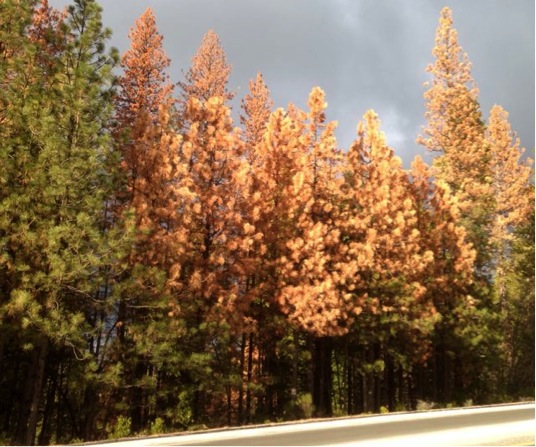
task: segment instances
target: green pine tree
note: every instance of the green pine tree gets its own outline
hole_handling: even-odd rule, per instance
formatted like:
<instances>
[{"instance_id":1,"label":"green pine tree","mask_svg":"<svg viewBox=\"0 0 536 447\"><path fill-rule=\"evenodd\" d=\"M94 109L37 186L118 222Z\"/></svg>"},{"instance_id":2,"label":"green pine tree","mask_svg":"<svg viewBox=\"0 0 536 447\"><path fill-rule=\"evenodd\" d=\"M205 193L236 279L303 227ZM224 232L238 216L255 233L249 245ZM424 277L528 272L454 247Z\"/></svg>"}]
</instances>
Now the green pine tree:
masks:
<instances>
[{"instance_id":1,"label":"green pine tree","mask_svg":"<svg viewBox=\"0 0 536 447\"><path fill-rule=\"evenodd\" d=\"M111 32L102 28L100 6L93 0L76 0L56 28L49 30L43 42L31 38L31 22L38 10L23 2L13 2L3 5L1 15L17 17L18 44L8 48L1 73L3 85L2 104L9 105L3 110L1 161L0 233L2 293L0 312L2 337L9 345L9 351L22 351L18 363L21 373L11 385L23 395L15 405L13 437L14 442L31 445L35 442L40 415L39 405L44 404L44 386L50 373L51 359L59 352L73 359L84 360L89 353L87 340L94 330L89 323L96 306L101 306L103 297L98 293L104 281L102 274L113 263L116 249L112 231L105 231L105 204L112 191L114 177L109 170L113 156L106 131L110 114L109 100L112 89L115 56L105 53L105 43ZM48 50L50 39L61 40L64 48L58 54ZM1 35L11 34L7 24Z\"/></svg>"}]
</instances>

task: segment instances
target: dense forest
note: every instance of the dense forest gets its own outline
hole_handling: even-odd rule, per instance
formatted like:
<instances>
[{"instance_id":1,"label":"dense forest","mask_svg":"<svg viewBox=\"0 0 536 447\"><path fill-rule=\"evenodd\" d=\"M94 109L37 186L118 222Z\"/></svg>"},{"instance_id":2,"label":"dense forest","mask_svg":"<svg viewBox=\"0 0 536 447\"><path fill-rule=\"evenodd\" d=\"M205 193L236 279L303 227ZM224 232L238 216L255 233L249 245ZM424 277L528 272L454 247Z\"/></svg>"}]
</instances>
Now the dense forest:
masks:
<instances>
[{"instance_id":1,"label":"dense forest","mask_svg":"<svg viewBox=\"0 0 536 447\"><path fill-rule=\"evenodd\" d=\"M130 29L131 48L121 56L107 46L111 31L102 26L100 5L94 0L74 0L66 10L55 10L44 0L1 0L0 9L0 444L49 444L273 421L514 401L534 398L534 188L532 164L508 122L508 112L496 105L484 118L467 54L460 47L449 8L442 9L424 91L426 124L417 142L434 155L431 167L418 157L407 170L382 134L379 116L371 109L363 117L350 148L338 148L335 122L326 119L326 94L318 87L311 91L305 111L292 104L275 110L261 73L250 82L248 94L239 99L227 86L231 69L217 34L209 30L179 82L170 81L169 66L152 10L148 9Z\"/></svg>"}]
</instances>

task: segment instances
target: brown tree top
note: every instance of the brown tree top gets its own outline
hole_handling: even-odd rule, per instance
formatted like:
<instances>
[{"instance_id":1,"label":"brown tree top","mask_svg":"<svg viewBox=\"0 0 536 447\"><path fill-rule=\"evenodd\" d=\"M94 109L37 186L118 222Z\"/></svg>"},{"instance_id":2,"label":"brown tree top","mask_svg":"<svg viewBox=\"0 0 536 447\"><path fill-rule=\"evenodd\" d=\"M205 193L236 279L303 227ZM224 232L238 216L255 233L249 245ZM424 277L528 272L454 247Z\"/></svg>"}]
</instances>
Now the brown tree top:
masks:
<instances>
[{"instance_id":1,"label":"brown tree top","mask_svg":"<svg viewBox=\"0 0 536 447\"><path fill-rule=\"evenodd\" d=\"M435 62L427 67L426 71L434 77L424 95L427 105L426 118L429 124L424 129L425 137L419 137L418 141L431 151L440 151L443 155L439 163L442 176L450 185L458 183L462 175L477 176L479 167L474 167L482 149L483 122L479 105L477 100L478 92L471 74L471 66L468 57L459 44L457 32L453 27L452 14L449 8L443 8L436 33L435 46L433 50ZM467 172L474 169L475 172Z\"/></svg>"},{"instance_id":2,"label":"brown tree top","mask_svg":"<svg viewBox=\"0 0 536 447\"><path fill-rule=\"evenodd\" d=\"M346 180L346 195L341 220L341 232L345 241L343 264L347 272L345 285L358 309L363 312L363 318L373 325L375 320L371 315L383 315L383 320L393 323L393 331L398 325L399 318L402 314L410 322L414 321L417 326L422 319L422 309L416 305L423 297L425 290L422 273L433 260L433 254L422 247L422 235L418 229L415 205L409 193L408 180L400 159L387 144L375 111L369 110L358 127L358 137L349 150Z\"/></svg>"},{"instance_id":3,"label":"brown tree top","mask_svg":"<svg viewBox=\"0 0 536 447\"><path fill-rule=\"evenodd\" d=\"M123 55L121 62L124 71L119 78L119 92L115 99L117 124L115 131L116 143L122 155L122 165L126 173L130 199L139 191L151 187L149 180L151 173L166 168L157 163L151 152L160 137L151 128L160 126L160 118L165 116L166 126L170 126L169 117L172 88L165 70L169 67L169 60L162 47L162 37L158 32L152 10L149 8L137 19L135 27L130 30L131 47ZM150 135L153 141L147 141Z\"/></svg>"},{"instance_id":4,"label":"brown tree top","mask_svg":"<svg viewBox=\"0 0 536 447\"><path fill-rule=\"evenodd\" d=\"M458 41L458 32L453 26L452 12L449 7L444 7L441 11L438 26L435 37L435 45L432 52L435 58L435 63L428 66L427 71L435 75L437 82L441 84L445 87L453 87L457 85L465 85L472 87L474 83L471 73L471 65L467 53L464 52Z\"/></svg>"},{"instance_id":5,"label":"brown tree top","mask_svg":"<svg viewBox=\"0 0 536 447\"><path fill-rule=\"evenodd\" d=\"M117 100L118 120L121 126L132 124L135 119L141 113L147 114L152 120L157 119L160 105L171 95L172 86L166 71L170 65L170 61L162 46L163 37L158 31L152 9L148 8L136 21L135 27L131 28L129 35L131 46L122 56L121 65L124 71L119 80L120 92Z\"/></svg>"},{"instance_id":6,"label":"brown tree top","mask_svg":"<svg viewBox=\"0 0 536 447\"><path fill-rule=\"evenodd\" d=\"M501 106L495 105L491 110L486 131L486 139L491 151L491 169L493 176L493 183L492 188L495 201L495 217L492 230L492 239L496 243L512 238L512 230L521 224L526 223L534 207L534 197L533 188L530 187L533 173L531 159L522 159L525 149L521 147L520 141L512 131L508 119L508 114Z\"/></svg>"},{"instance_id":7,"label":"brown tree top","mask_svg":"<svg viewBox=\"0 0 536 447\"><path fill-rule=\"evenodd\" d=\"M280 268L280 259L287 250L287 242L295 236L297 217L300 205L299 193L295 180L304 169L303 149L298 141L304 130L303 123L294 119L282 108L278 108L269 117L264 135L256 148L256 162L251 168L250 194L248 200L249 207L246 212L251 241L251 274L255 286L251 291L251 295L259 299L274 310L279 307L277 299L281 285L282 272Z\"/></svg>"},{"instance_id":8,"label":"brown tree top","mask_svg":"<svg viewBox=\"0 0 536 447\"><path fill-rule=\"evenodd\" d=\"M268 88L265 83L261 74L262 73L258 73L255 80L249 81L249 93L242 99L242 107L243 113L240 118L241 123L244 128L243 138L246 144L246 155L251 165L255 163L255 148L262 140L271 111L273 104Z\"/></svg>"},{"instance_id":9,"label":"brown tree top","mask_svg":"<svg viewBox=\"0 0 536 447\"><path fill-rule=\"evenodd\" d=\"M177 214L180 198L177 190L180 185L177 172L181 167L177 159L180 141L174 130L173 100L171 96L172 87L166 73L170 61L162 47L162 38L157 29L153 12L149 7L137 20L135 26L130 31L131 46L122 57L121 64L124 70L119 79L120 92L116 97L116 128L114 134L116 146L122 157L121 163L126 181L126 191L119 195L116 212L120 214L126 210L133 209L135 213L136 245L129 255L131 264L139 263L146 266L157 266L165 271L176 268L179 247L175 242Z\"/></svg>"},{"instance_id":10,"label":"brown tree top","mask_svg":"<svg viewBox=\"0 0 536 447\"><path fill-rule=\"evenodd\" d=\"M244 224L239 203L244 193L247 173L243 159L243 144L238 133L233 127L230 109L226 106L222 97L216 96L204 101L194 97L189 98L182 116L185 127L180 155L183 165L187 166L192 198L181 213L182 226L190 248L184 263L187 272L177 305L188 307L194 315L203 315L210 321L228 322L234 331L243 323L242 316L247 304L242 299L241 283L235 279L242 276L241 253L249 247L249 230Z\"/></svg>"},{"instance_id":11,"label":"brown tree top","mask_svg":"<svg viewBox=\"0 0 536 447\"><path fill-rule=\"evenodd\" d=\"M295 117L304 119L302 126L302 132L298 139L302 169L293 178L297 215L294 234L287 242L279 262L282 287L279 298L283 310L298 327L319 335L339 335L346 332L351 318L353 305L346 294L341 293L340 282L344 280L339 257L340 232L337 226L338 210L340 198L340 186L342 181L341 166L342 159L334 134L336 122L326 122L325 112L327 105L324 92L316 86L310 93L308 103L309 110L305 115L294 110Z\"/></svg>"},{"instance_id":12,"label":"brown tree top","mask_svg":"<svg viewBox=\"0 0 536 447\"><path fill-rule=\"evenodd\" d=\"M489 233L493 210L491 185L493 176L490 161L490 149L484 138L485 127L477 98L478 92L471 76L469 59L458 43L457 33L453 26L451 10L443 7L438 25L434 50L435 63L428 66L427 70L433 77L429 88L424 94L427 109L425 115L428 123L424 130L425 137L419 137L417 141L432 151L437 151L438 155L434 160L435 176L446 183L458 198L464 224L468 230L471 242L477 247L478 256L476 267L480 272L489 261Z\"/></svg>"},{"instance_id":13,"label":"brown tree top","mask_svg":"<svg viewBox=\"0 0 536 447\"><path fill-rule=\"evenodd\" d=\"M185 103L191 96L205 101L212 97L221 97L226 101L232 99L234 95L227 90L227 83L231 71L231 67L226 61L226 55L221 45L219 37L213 30L209 30L205 35L201 45L192 59L190 68L185 74L185 81L177 83L182 90L182 99Z\"/></svg>"},{"instance_id":14,"label":"brown tree top","mask_svg":"<svg viewBox=\"0 0 536 447\"><path fill-rule=\"evenodd\" d=\"M54 64L51 58L58 57L65 46L63 25L66 17L66 11L61 11L49 6L48 0L41 0L40 6L33 11L32 23L28 31L28 39L42 49L39 53L39 61L43 69L50 75L49 71L53 69Z\"/></svg>"}]
</instances>

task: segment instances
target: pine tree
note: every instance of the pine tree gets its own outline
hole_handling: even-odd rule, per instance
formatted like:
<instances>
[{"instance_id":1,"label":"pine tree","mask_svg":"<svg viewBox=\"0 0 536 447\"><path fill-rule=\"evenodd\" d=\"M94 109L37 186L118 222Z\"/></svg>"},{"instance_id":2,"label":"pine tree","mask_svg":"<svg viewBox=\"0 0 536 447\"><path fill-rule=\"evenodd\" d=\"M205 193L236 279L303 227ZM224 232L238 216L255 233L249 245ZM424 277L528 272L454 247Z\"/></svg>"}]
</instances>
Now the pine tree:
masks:
<instances>
[{"instance_id":1,"label":"pine tree","mask_svg":"<svg viewBox=\"0 0 536 447\"><path fill-rule=\"evenodd\" d=\"M255 157L250 176L251 193L248 200L249 206L248 217L251 242L250 248L251 270L254 274L251 278L251 289L252 311L256 329L257 355L259 359L258 398L257 413L266 418L275 418L278 411L282 411L288 389L295 385L294 377L291 384L281 375L291 367L284 359L283 339L293 339L292 332L282 312L278 298L284 280L280 259L288 252L287 243L296 236L296 225L300 203L298 199L300 192L295 183L304 167L303 148L300 143L300 138L305 130L303 120L296 119L291 113L279 108L272 113L269 117L263 137L255 148Z\"/></svg>"},{"instance_id":2,"label":"pine tree","mask_svg":"<svg viewBox=\"0 0 536 447\"><path fill-rule=\"evenodd\" d=\"M123 384L133 430L137 431L147 425L151 416L149 402L155 391L159 371L154 367L166 361L170 364L168 344L177 341L171 329L173 322L168 315L168 304L176 287L185 247L180 211L189 194L184 182L187 173L179 158L181 138L177 133L171 86L166 72L170 62L162 47L162 37L158 31L152 10L147 8L130 31L131 47L123 56L121 62L123 73L118 82L120 90L116 98L115 144L121 155L121 168L126 183L123 191L118 191L115 203L115 219L119 226L128 221L128 215L132 212L135 235L134 243L124 260L126 266L121 283L116 288L120 297L117 318L117 344L115 350L124 368Z\"/></svg>"},{"instance_id":3,"label":"pine tree","mask_svg":"<svg viewBox=\"0 0 536 447\"><path fill-rule=\"evenodd\" d=\"M248 292L251 296L251 302L256 298L263 274L262 265L265 253L265 248L263 239L265 235L257 227L263 207L260 189L267 186L263 183L262 173L265 153L263 143L271 113L272 102L268 89L259 73L255 80L250 81L250 91L242 101L243 114L240 119L244 129L242 136L244 147L244 156L249 173L246 179L244 194L239 205L244 219L249 224L248 231L253 237L252 243L244 254L247 261L247 269L249 277Z\"/></svg>"},{"instance_id":4,"label":"pine tree","mask_svg":"<svg viewBox=\"0 0 536 447\"><path fill-rule=\"evenodd\" d=\"M490 162L490 150L484 139L484 124L478 101L478 92L471 74L471 64L468 57L459 44L457 31L453 28L452 11L448 8L442 8L433 51L436 61L425 70L433 76L430 87L425 93L427 111L425 115L428 123L424 130L425 137L419 137L418 141L428 149L439 153L434 162L437 178L446 182L459 199L461 212L471 241L477 249L477 271L484 276L489 267L489 234L492 197L491 184L492 174Z\"/></svg>"},{"instance_id":5,"label":"pine tree","mask_svg":"<svg viewBox=\"0 0 536 447\"><path fill-rule=\"evenodd\" d=\"M519 392L527 383L527 378L534 377L518 370L527 368L520 365L520 359L526 355L520 352L526 345L526 336L534 338L533 321L519 314L520 307L528 315L534 315L533 299L526 301L526 297L531 295L523 284L533 283L533 272L527 271L526 262L523 252L529 252L533 242L527 239L530 230L534 212L534 196L532 159L523 157L525 149L521 147L519 140L512 131L508 119L508 113L501 107L496 105L491 110L486 131L486 140L490 147L493 178L492 188L494 200L494 214L490 232L491 246L494 262L494 293L502 313L503 327L503 341L504 371L501 375L508 387L507 392ZM519 378L519 387L515 385L513 377Z\"/></svg>"},{"instance_id":6,"label":"pine tree","mask_svg":"<svg viewBox=\"0 0 536 447\"><path fill-rule=\"evenodd\" d=\"M163 48L163 36L158 32L154 14L150 7L136 20L135 27L130 30L129 35L131 42L130 49L125 52L121 59L121 66L124 71L119 80L120 91L116 100L117 104L117 120L120 127L132 126L140 116L147 115L149 121L154 122L158 120L160 107L168 101L172 92L172 86L166 71L169 67L170 61Z\"/></svg>"},{"instance_id":7,"label":"pine tree","mask_svg":"<svg viewBox=\"0 0 536 447\"><path fill-rule=\"evenodd\" d=\"M252 244L242 253L245 278L245 288L244 292L247 296L246 300L251 304L246 317L250 322L244 333L240 342L240 374L242 381L239 391L237 410L239 423L248 423L251 419L253 400L252 385L259 380L259 367L254 364L254 355L258 354L260 347L258 347L259 335L262 330L260 322L263 311L263 306L258 294L263 275L261 269L264 253L259 249L262 244L263 234L253 230ZM253 198L259 186L255 180L255 172L260 167L261 157L259 153L259 147L265 134L273 103L271 99L269 90L264 81L262 76L259 72L255 79L249 82L249 92L242 100L242 112L240 119L243 129L242 137L244 144L244 155L250 174L245 177L244 192L239 203L244 221L249 223L248 229L254 229L258 218L258 204Z\"/></svg>"},{"instance_id":8,"label":"pine tree","mask_svg":"<svg viewBox=\"0 0 536 447\"><path fill-rule=\"evenodd\" d=\"M427 293L437 309L445 307L446 301L460 299L468 294L468 286L472 280L472 267L476 253L467 239L467 232L461 224L458 200L452 193L448 185L443 180L433 180L432 169L427 166L419 156L412 163L411 172L412 180L410 188L417 211L418 229L423 236L422 241L426 248L433 253L433 263L429 264L423 275L427 284Z\"/></svg>"},{"instance_id":9,"label":"pine tree","mask_svg":"<svg viewBox=\"0 0 536 447\"><path fill-rule=\"evenodd\" d=\"M456 31L453 27L451 10L444 8L441 13L433 54L436 58L435 63L426 69L433 75L431 87L426 93L428 126L424 130L426 137L418 140L429 149L441 152L434 162L436 177L446 183L459 201L461 218L476 252L474 268L475 278L470 292L475 300L475 306L468 311L471 315L465 316L475 324L460 331L464 336L463 350L457 352L458 371L452 374L450 380L458 383L463 380L470 382L482 399L489 398L500 386L497 373L500 362L501 319L500 298L502 294L500 258L504 253L504 243L508 236L508 219L516 219L516 212L512 212L505 200L511 200L512 204L530 201L530 190L525 192L516 200L505 191L513 191L528 182L529 171L518 162L520 155L509 134L504 113L497 107L492 113L488 130L484 125L477 99L478 92L470 73L470 64L468 58L459 45ZM478 356L485 359L480 368L462 372L463 368L476 364ZM522 213L526 214L527 206L521 205ZM520 179L518 184L514 179L517 174ZM451 383L450 388L454 388L455 383Z\"/></svg>"},{"instance_id":10,"label":"pine tree","mask_svg":"<svg viewBox=\"0 0 536 447\"><path fill-rule=\"evenodd\" d=\"M22 74L27 70L29 76L35 75L27 68L30 66L32 47L28 41L26 33L31 23L34 3L13 1L0 3L0 96L0 245L2 249L0 260L0 332L0 364L4 372L0 380L1 400L6 403L6 409L2 408L2 417L7 423L4 429L11 440L23 444L34 443L35 433L26 434L26 429L30 424L32 396L29 382L24 398L24 406L19 405L24 384L19 376L28 376L29 362L34 360L33 369L42 350L35 349L35 354L31 356L28 352L33 350L34 346L28 343L26 352L20 353L24 344L32 340L28 330L22 330L23 313L8 309L14 301L16 290L22 282L25 270L17 268L18 261L15 257L17 249L10 240L17 239L18 228L24 230L24 224L18 225L16 202L20 193L25 190L26 176L31 164L23 161L30 159L30 138L23 122L23 105L31 94L31 87ZM26 293L20 300L22 310L34 302ZM22 374L9 374L12 367L23 370ZM42 384L42 377L34 380ZM39 394L34 401L39 402ZM18 423L21 428L16 433ZM26 163L26 169L20 169ZM7 414L7 406L11 407Z\"/></svg>"},{"instance_id":11,"label":"pine tree","mask_svg":"<svg viewBox=\"0 0 536 447\"><path fill-rule=\"evenodd\" d=\"M234 94L230 93L227 88L228 79L231 72L231 66L227 64L225 52L221 45L219 37L213 30L209 30L204 37L201 45L192 59L190 68L185 74L185 80L178 83L182 93L180 97L184 105L189 98L196 98L201 101L206 101L213 97L220 97L226 102L234 97Z\"/></svg>"},{"instance_id":12,"label":"pine tree","mask_svg":"<svg viewBox=\"0 0 536 447\"><path fill-rule=\"evenodd\" d=\"M313 345L311 366L312 372L312 401L318 415L328 415L332 414L331 399L331 337L346 333L352 318L352 302L341 286L345 272L340 260L340 232L337 228L343 178L341 169L342 157L334 135L337 122L326 122L325 112L327 105L324 92L318 86L311 91L308 102L309 112L304 116L303 131L299 139L302 170L292 179L297 193L297 217L295 233L286 244L286 250L280 260L281 282L280 303L292 326L310 333L309 342ZM293 358L293 367L297 370L298 358ZM293 343L298 344L298 338L295 334ZM295 111L296 118L300 119L300 114ZM298 389L298 384L293 384L294 389Z\"/></svg>"},{"instance_id":13,"label":"pine tree","mask_svg":"<svg viewBox=\"0 0 536 447\"><path fill-rule=\"evenodd\" d=\"M309 111L306 125L299 141L303 168L293 178L294 188L297 193L297 235L286 242L287 249L281 259L282 263L281 267L282 287L280 301L291 322L302 328L318 335L336 335L346 332L351 305L340 292L338 285L341 279L340 265L337 264L337 249L340 243L335 221L342 175L340 171L341 156L337 148L334 133L336 122L325 123L325 110L327 106L324 93L320 88L314 88L309 97Z\"/></svg>"},{"instance_id":14,"label":"pine tree","mask_svg":"<svg viewBox=\"0 0 536 447\"><path fill-rule=\"evenodd\" d=\"M408 179L402 168L401 161L386 144L384 135L379 128L379 119L373 111L368 111L358 128L358 138L349 150L348 195L350 220L343 230L350 236L349 255L356 254L356 288L366 287L363 291L373 291L376 286L381 289L367 296L368 305L373 313L381 311L382 306L391 306L387 302L382 304L378 300L381 294L379 291L397 278L404 280L398 286L410 296L418 297L422 290L418 283L412 284L412 278L418 279L420 274L433 259L432 253L421 249L421 236L416 227L416 212L412 201L408 193ZM402 306L401 301L396 306Z\"/></svg>"},{"instance_id":15,"label":"pine tree","mask_svg":"<svg viewBox=\"0 0 536 447\"><path fill-rule=\"evenodd\" d=\"M378 410L380 404L370 392L380 378L386 366L407 369L407 364L427 350L421 346L433 327L434 317L433 307L424 299L426 289L422 275L433 260L433 253L423 246L423 236L418 229L415 205L409 191L409 180L402 168L402 162L386 143L384 134L380 130L378 116L372 111L368 111L358 126L358 136L348 153L345 193L340 221L341 238L343 242L341 263L346 271L344 286L354 305L353 310L355 317L351 327L350 338L355 350L359 345L359 355L364 365L362 379L364 383L363 402L364 411Z\"/></svg>"},{"instance_id":16,"label":"pine tree","mask_svg":"<svg viewBox=\"0 0 536 447\"><path fill-rule=\"evenodd\" d=\"M274 102L271 100L270 93L264 81L261 73L259 72L254 80L251 80L249 84L249 93L242 99L242 107L243 113L240 118L241 123L244 129L243 135L246 148L246 158L251 166L256 165L256 147L262 140L271 111Z\"/></svg>"},{"instance_id":17,"label":"pine tree","mask_svg":"<svg viewBox=\"0 0 536 447\"><path fill-rule=\"evenodd\" d=\"M414 384L421 399L428 395L434 400L452 401L453 392L454 363L452 359L453 354L460 355L466 342L460 334L472 325L470 319L475 317L475 301L470 295L473 278L473 268L476 252L468 241L467 233L461 222L461 216L457 197L452 194L449 186L443 180L433 180L432 171L418 156L413 162L411 172L412 177L411 190L416 207L418 223L417 227L422 236L422 245L433 254L433 260L422 273L422 283L427 288L422 300L429 304L433 313L436 317L425 344L425 349L419 349L423 359L415 365L418 371L425 372L416 377L429 376L429 383L433 383L433 389L427 389L424 385L425 381L421 380ZM430 363L435 367L429 368Z\"/></svg>"},{"instance_id":18,"label":"pine tree","mask_svg":"<svg viewBox=\"0 0 536 447\"><path fill-rule=\"evenodd\" d=\"M187 168L191 197L183 212L185 238L188 242L181 278L182 287L177 292L175 302L177 314L184 315L188 329L187 354L194 361L202 361L206 368L183 373L193 375L195 384L189 384L194 420L200 421L209 407L223 405L222 400L227 399L227 422L231 422L232 397L236 358L234 345L248 323L244 318L249 308L249 298L245 292L247 274L244 267L242 254L248 251L252 236L242 214L244 195L247 190L247 165L244 159L244 146L239 132L234 129L228 101L231 96L227 92L227 80L230 70L216 34L210 31L203 40L186 75L186 82L181 82L179 121L183 142L180 149L180 160ZM212 393L195 385L207 379L204 372L212 368L220 372ZM211 343L215 339L220 340L218 344Z\"/></svg>"},{"instance_id":19,"label":"pine tree","mask_svg":"<svg viewBox=\"0 0 536 447\"><path fill-rule=\"evenodd\" d=\"M120 90L115 99L116 105L115 144L121 154L121 166L125 180L125 190L117 193L116 206L117 219L121 220L122 214L133 210L136 230L136 244L129 256L130 267L139 264L148 268L155 267L168 273L175 263L173 253L178 249L173 242L177 201L176 188L177 172L180 168L178 161L178 147L180 142L173 125L174 116L172 90L166 71L170 62L162 47L162 38L157 29L153 13L149 7L138 19L134 28L130 30L131 47L123 56L121 62L124 71L118 80Z\"/></svg>"},{"instance_id":20,"label":"pine tree","mask_svg":"<svg viewBox=\"0 0 536 447\"><path fill-rule=\"evenodd\" d=\"M508 251L507 246L513 237L512 230L520 225L524 225L529 220L534 204L534 198L531 186L532 170L532 159L523 160L524 148L520 147L520 141L512 132L508 119L508 113L501 107L496 105L491 110L488 124L486 128L486 140L490 147L491 157L491 169L493 177L492 190L495 201L494 208L494 218L491 231L491 238L498 264Z\"/></svg>"},{"instance_id":21,"label":"pine tree","mask_svg":"<svg viewBox=\"0 0 536 447\"><path fill-rule=\"evenodd\" d=\"M42 40L36 39L38 21L21 36L24 44L14 58L13 69L8 77L10 106L8 110L9 122L2 130L3 151L11 161L7 164L4 178L8 179L9 189L2 194L2 275L8 278L7 301L3 303L2 314L10 317L11 326L20 328L12 341L12 347L24 347L27 353L19 365L28 371L23 376L22 397L15 411L18 419L14 441L24 444L34 444L39 420L39 409L50 358L59 352L71 351L70 358L84 358L86 354L86 337L92 330L85 323L85 319L92 309L92 298L102 280L96 272L115 259L109 236L101 231L105 199L111 190L109 167L113 156L104 131L109 119L109 94L112 83L113 57L104 53L104 45L110 33L102 29L99 5L89 0L76 2L64 17L46 6L37 12L48 16L44 22L52 23ZM49 51L61 40L61 52Z\"/></svg>"}]
</instances>

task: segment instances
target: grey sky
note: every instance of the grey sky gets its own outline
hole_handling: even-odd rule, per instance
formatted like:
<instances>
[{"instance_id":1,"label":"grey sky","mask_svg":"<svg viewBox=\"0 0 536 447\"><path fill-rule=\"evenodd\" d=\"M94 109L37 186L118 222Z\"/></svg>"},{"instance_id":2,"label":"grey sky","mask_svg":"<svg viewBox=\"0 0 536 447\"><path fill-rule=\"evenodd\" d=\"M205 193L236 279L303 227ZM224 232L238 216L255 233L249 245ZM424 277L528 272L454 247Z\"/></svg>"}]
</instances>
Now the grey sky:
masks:
<instances>
[{"instance_id":1,"label":"grey sky","mask_svg":"<svg viewBox=\"0 0 536 447\"><path fill-rule=\"evenodd\" d=\"M501 104L510 114L510 121L530 155L534 153L535 93L535 0L147 0L99 0L104 10L104 23L115 32L111 43L123 53L129 46L128 31L147 7L153 8L168 56L172 59L171 79L176 82L182 79L182 70L186 70L207 29L214 29L218 34L233 69L229 87L238 93L234 108L238 109L239 99L247 93L249 80L261 70L277 107L286 106L289 101L305 108L309 92L316 84L325 90L328 103L328 118L339 121L337 134L340 147L347 149L354 137L357 123L367 109L372 108L379 114L388 142L408 165L414 155L426 152L414 142L424 122L423 82L429 78L424 68L434 60L431 54L440 10L445 5L453 10L454 25L458 31L460 42L473 64L473 75L480 90L479 98L485 120L493 104ZM69 4L70 0L49 0L54 7Z\"/></svg>"}]
</instances>

